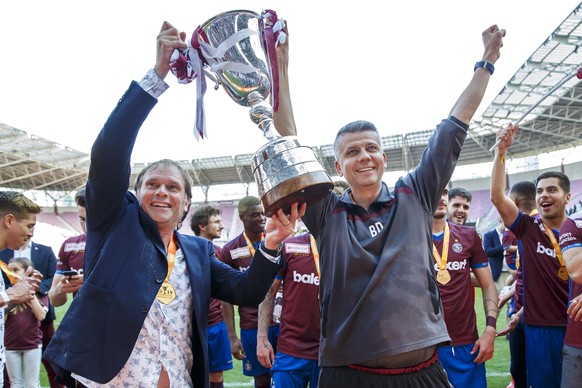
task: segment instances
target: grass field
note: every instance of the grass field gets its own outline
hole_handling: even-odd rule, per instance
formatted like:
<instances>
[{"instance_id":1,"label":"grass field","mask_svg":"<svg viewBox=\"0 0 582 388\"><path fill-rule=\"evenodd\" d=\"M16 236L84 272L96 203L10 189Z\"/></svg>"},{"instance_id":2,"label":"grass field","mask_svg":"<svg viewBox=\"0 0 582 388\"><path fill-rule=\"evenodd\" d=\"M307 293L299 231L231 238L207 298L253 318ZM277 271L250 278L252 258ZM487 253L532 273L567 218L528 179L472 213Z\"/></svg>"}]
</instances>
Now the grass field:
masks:
<instances>
[{"instance_id":1,"label":"grass field","mask_svg":"<svg viewBox=\"0 0 582 388\"><path fill-rule=\"evenodd\" d=\"M509 349L508 342L505 337L496 338L495 347L495 352L493 358L486 363L488 388L505 388L510 381L509 366ZM234 368L224 373L225 387L253 387L252 378L242 375L242 365L240 361L234 360ZM476 288L475 297L475 303L477 315L479 331L481 333L485 325L482 303L481 290ZM56 309L57 318L56 325L57 325L69 305L67 304ZM44 368L41 367L41 386L45 388L49 386ZM500 314L498 328L502 328L505 324L504 315L504 309Z\"/></svg>"}]
</instances>

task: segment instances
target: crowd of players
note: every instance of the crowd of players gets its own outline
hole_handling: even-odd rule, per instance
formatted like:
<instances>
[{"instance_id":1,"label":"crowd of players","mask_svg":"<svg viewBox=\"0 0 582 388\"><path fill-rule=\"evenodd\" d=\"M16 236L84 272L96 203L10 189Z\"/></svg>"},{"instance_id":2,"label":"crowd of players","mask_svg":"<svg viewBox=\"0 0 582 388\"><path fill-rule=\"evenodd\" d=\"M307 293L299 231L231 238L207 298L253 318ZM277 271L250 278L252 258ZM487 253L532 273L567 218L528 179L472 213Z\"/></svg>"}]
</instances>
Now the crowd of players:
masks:
<instances>
[{"instance_id":1,"label":"crowd of players","mask_svg":"<svg viewBox=\"0 0 582 388\"><path fill-rule=\"evenodd\" d=\"M582 357L580 284L582 280L582 220L567 220L565 208L571 197L569 179L560 172L543 173L533 184L537 215L525 207L518 191L505 195L505 157L518 128L509 125L499 132L491 179L491 199L509 232L504 251L515 256L513 311L507 327L497 332L498 311L508 296L500 298L481 238L472 228L464 226L471 197L447 188L471 120L481 101L499 55L505 31L494 25L483 31L484 54L474 68L474 75L447 117L438 125L417 168L398 180L391 191L382 180L386 159L376 127L368 121L356 121L340 129L334 143L337 173L348 182L348 187L307 206L295 203L289 215L279 211L266 222L259 198L245 197L237 204L244 231L220 248L211 243L222 231L219 211L204 206L191 215L190 226L199 239L175 233L189 210L191 198L189 175L174 162L165 159L148 165L137 178L135 194L128 191L130 155L141 124L167 87L162 78L170 71L169 60L175 49L186 49L185 35L165 21L159 34L156 64L139 83L133 82L106 123L94 145L88 183L77 202L81 221L87 221L87 235L64 242L48 294L54 305L63 305L71 293L74 299L42 357L55 372L50 384L93 387L108 386L223 386L223 371L233 367L231 356L242 361L243 373L254 378L255 387L367 387L486 387L485 362L493 357L495 335L510 333L512 386L573 387L582 377L576 360ZM0 192L1 247L21 252L32 236L37 208L18 206L12 192ZM286 60L282 61L279 113L290 124L277 126L282 135L296 133L288 91ZM474 303L474 287L482 288L485 328L478 333ZM15 307L16 293L0 292L2 306ZM35 285L28 273L7 290ZM310 232L295 235L295 222L300 218ZM239 306L240 339L235 326L234 304ZM276 52L282 58L287 55L285 45ZM8 376L16 384L18 375Z\"/></svg>"}]
</instances>

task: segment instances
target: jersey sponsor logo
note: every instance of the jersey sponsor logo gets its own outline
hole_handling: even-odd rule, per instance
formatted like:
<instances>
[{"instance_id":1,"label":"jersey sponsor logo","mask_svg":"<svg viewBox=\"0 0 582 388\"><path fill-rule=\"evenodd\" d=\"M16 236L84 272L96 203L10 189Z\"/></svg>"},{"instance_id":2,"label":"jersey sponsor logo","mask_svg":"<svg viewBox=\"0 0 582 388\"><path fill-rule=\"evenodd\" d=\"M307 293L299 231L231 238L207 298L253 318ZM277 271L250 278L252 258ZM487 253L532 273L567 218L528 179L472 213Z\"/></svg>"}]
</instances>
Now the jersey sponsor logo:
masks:
<instances>
[{"instance_id":1,"label":"jersey sponsor logo","mask_svg":"<svg viewBox=\"0 0 582 388\"><path fill-rule=\"evenodd\" d=\"M383 224L380 222L376 222L373 224L368 226L372 237L374 237L381 232L383 228Z\"/></svg>"},{"instance_id":2,"label":"jersey sponsor logo","mask_svg":"<svg viewBox=\"0 0 582 388\"><path fill-rule=\"evenodd\" d=\"M71 243L66 243L64 248L64 252L70 252L83 251L85 250L86 242L69 242Z\"/></svg>"},{"instance_id":3,"label":"jersey sponsor logo","mask_svg":"<svg viewBox=\"0 0 582 388\"><path fill-rule=\"evenodd\" d=\"M234 261L234 259L243 258L251 256L250 250L249 247L244 246L246 247L235 248L237 249L230 250L231 257Z\"/></svg>"},{"instance_id":4,"label":"jersey sponsor logo","mask_svg":"<svg viewBox=\"0 0 582 388\"><path fill-rule=\"evenodd\" d=\"M555 250L552 248L548 248L543 245L539 242L538 241L536 252L539 253L547 255L553 258L557 257L556 256Z\"/></svg>"},{"instance_id":5,"label":"jersey sponsor logo","mask_svg":"<svg viewBox=\"0 0 582 388\"><path fill-rule=\"evenodd\" d=\"M573 237L571 232L567 232L560 235L560 237L559 241L560 245L563 245L569 242L578 240L574 236Z\"/></svg>"},{"instance_id":6,"label":"jersey sponsor logo","mask_svg":"<svg viewBox=\"0 0 582 388\"><path fill-rule=\"evenodd\" d=\"M453 251L457 253L461 253L463 251L463 247L460 243L456 242L458 243L454 243L452 246Z\"/></svg>"},{"instance_id":7,"label":"jersey sponsor logo","mask_svg":"<svg viewBox=\"0 0 582 388\"><path fill-rule=\"evenodd\" d=\"M446 269L450 271L454 271L463 270L466 268L467 264L467 259L462 260L464 261L459 261L447 262ZM439 272L439 268L437 263L434 264L435 271Z\"/></svg>"},{"instance_id":8,"label":"jersey sponsor logo","mask_svg":"<svg viewBox=\"0 0 582 388\"><path fill-rule=\"evenodd\" d=\"M294 282L308 284L319 285L319 278L316 274L312 273L310 274L303 274L296 272L298 271L293 271L293 278Z\"/></svg>"},{"instance_id":9,"label":"jersey sponsor logo","mask_svg":"<svg viewBox=\"0 0 582 388\"><path fill-rule=\"evenodd\" d=\"M576 227L581 228L582 228L582 220L575 220L575 223Z\"/></svg>"},{"instance_id":10,"label":"jersey sponsor logo","mask_svg":"<svg viewBox=\"0 0 582 388\"><path fill-rule=\"evenodd\" d=\"M285 249L286 253L294 253L309 254L309 245L307 244L290 243L286 243L285 245Z\"/></svg>"}]
</instances>

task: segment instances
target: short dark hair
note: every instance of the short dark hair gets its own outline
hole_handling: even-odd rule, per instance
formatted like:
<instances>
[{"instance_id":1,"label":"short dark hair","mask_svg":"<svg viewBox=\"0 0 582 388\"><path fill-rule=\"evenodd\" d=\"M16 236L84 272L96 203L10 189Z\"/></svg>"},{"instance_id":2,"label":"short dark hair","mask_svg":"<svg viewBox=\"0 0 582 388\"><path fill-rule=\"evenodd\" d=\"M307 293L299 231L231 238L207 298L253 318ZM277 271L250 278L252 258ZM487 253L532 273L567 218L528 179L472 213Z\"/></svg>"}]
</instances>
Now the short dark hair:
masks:
<instances>
[{"instance_id":1,"label":"short dark hair","mask_svg":"<svg viewBox=\"0 0 582 388\"><path fill-rule=\"evenodd\" d=\"M19 192L13 191L0 191L0 217L4 217L8 214L13 214L17 220L21 220L27 217L31 214L36 214L40 213L42 209L35 203Z\"/></svg>"},{"instance_id":2,"label":"short dark hair","mask_svg":"<svg viewBox=\"0 0 582 388\"><path fill-rule=\"evenodd\" d=\"M149 164L139 172L135 182L134 189L137 193L139 188L141 185L143 177L145 173L151 170L161 167L174 167L178 170L182 177L186 195L188 200L188 205L186 211L184 212L179 224L184 220L188 212L189 208L191 204L192 192L192 187L193 183L191 178L188 172L177 162L173 160L167 159L163 159L156 161Z\"/></svg>"},{"instance_id":3,"label":"short dark hair","mask_svg":"<svg viewBox=\"0 0 582 388\"><path fill-rule=\"evenodd\" d=\"M258 197L252 196L246 196L239 201L238 206L238 211L240 215L243 215L247 210L250 207L261 205L262 205Z\"/></svg>"},{"instance_id":4,"label":"short dark hair","mask_svg":"<svg viewBox=\"0 0 582 388\"><path fill-rule=\"evenodd\" d=\"M220 208L210 205L204 205L197 209L193 214L190 220L190 225L191 229L197 237L201 233L199 225L205 226L209 224L209 220L212 216L216 216L221 214Z\"/></svg>"},{"instance_id":5,"label":"short dark hair","mask_svg":"<svg viewBox=\"0 0 582 388\"><path fill-rule=\"evenodd\" d=\"M526 180L516 182L510 189L510 194L530 201L535 201L536 191L536 185L532 181Z\"/></svg>"},{"instance_id":6,"label":"short dark hair","mask_svg":"<svg viewBox=\"0 0 582 388\"><path fill-rule=\"evenodd\" d=\"M363 120L359 120L350 123L341 128L337 133L334 143L334 153L336 160L339 160L339 143L340 139L344 134L349 133L358 133L362 132L369 131L375 132L379 136L376 126L372 123L368 121Z\"/></svg>"},{"instance_id":7,"label":"short dark hair","mask_svg":"<svg viewBox=\"0 0 582 388\"><path fill-rule=\"evenodd\" d=\"M458 196L464 198L470 203L472 200L472 196L471 192L464 188L460 187L455 187L448 190L448 198L449 200L453 198Z\"/></svg>"},{"instance_id":8,"label":"short dark hair","mask_svg":"<svg viewBox=\"0 0 582 388\"><path fill-rule=\"evenodd\" d=\"M550 178L557 178L559 181L559 185L565 193L570 193L570 181L568 177L564 174L560 172L554 171L549 171L544 173L543 173L538 176L535 183L536 189L540 180Z\"/></svg>"},{"instance_id":9,"label":"short dark hair","mask_svg":"<svg viewBox=\"0 0 582 388\"><path fill-rule=\"evenodd\" d=\"M83 187L78 190L77 191L74 198L77 205L78 206L86 208L86 198L85 191L86 193L85 187Z\"/></svg>"}]
</instances>

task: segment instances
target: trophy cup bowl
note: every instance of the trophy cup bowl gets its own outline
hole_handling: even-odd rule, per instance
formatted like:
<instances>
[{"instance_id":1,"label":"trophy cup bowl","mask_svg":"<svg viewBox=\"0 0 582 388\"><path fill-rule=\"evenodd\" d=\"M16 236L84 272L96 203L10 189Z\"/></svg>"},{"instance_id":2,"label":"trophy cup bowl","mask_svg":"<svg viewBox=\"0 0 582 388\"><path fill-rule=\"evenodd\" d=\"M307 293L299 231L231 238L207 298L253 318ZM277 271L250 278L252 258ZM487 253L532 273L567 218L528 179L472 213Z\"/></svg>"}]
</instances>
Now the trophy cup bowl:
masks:
<instances>
[{"instance_id":1,"label":"trophy cup bowl","mask_svg":"<svg viewBox=\"0 0 582 388\"><path fill-rule=\"evenodd\" d=\"M265 101L270 92L272 84L272 70L265 41L262 36L262 16L254 12L246 10L235 10L219 14L200 25L192 38L192 45L201 47L205 62L230 97L238 104L250 108L250 118L263 132L268 142L255 153L252 159L252 167L253 173L265 214L268 218L281 208L285 214L289 214L292 203L315 202L323 197L333 189L333 182L318 160L310 147L301 146L295 136L278 136L273 124L273 110L270 104Z\"/></svg>"}]
</instances>

